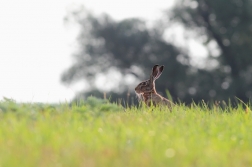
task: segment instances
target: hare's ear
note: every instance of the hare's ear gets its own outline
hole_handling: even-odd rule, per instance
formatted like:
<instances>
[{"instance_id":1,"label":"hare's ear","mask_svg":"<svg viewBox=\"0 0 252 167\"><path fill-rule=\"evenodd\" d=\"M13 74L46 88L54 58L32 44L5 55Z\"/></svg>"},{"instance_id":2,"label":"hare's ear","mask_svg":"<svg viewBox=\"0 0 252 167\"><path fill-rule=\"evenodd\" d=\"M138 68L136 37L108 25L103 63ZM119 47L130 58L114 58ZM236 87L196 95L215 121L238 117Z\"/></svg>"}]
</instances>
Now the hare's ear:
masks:
<instances>
[{"instance_id":1,"label":"hare's ear","mask_svg":"<svg viewBox=\"0 0 252 167\"><path fill-rule=\"evenodd\" d=\"M164 66L162 65L154 65L153 69L152 67L152 72L150 78L150 79L152 82L159 78L162 73L162 72L164 68Z\"/></svg>"}]
</instances>

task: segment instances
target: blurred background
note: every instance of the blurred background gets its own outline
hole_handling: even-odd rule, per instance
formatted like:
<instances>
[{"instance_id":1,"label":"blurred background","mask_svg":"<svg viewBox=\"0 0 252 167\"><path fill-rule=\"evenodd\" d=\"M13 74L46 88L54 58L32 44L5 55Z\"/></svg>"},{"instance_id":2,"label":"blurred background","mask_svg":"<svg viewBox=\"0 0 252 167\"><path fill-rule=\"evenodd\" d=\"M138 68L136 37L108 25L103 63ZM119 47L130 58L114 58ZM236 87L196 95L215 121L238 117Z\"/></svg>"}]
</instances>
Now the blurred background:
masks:
<instances>
[{"instance_id":1,"label":"blurred background","mask_svg":"<svg viewBox=\"0 0 252 167\"><path fill-rule=\"evenodd\" d=\"M5 97L14 99L21 102L69 102L76 99L87 97L91 95L104 98L104 94L112 100L123 99L128 102L135 101L134 87L141 81L148 79L153 65L158 64L165 65L164 72L156 82L156 89L161 95L166 96L167 89L175 101L181 101L186 103L203 101L235 100L235 96L247 103L252 96L252 0L178 0L174 1L156 0L140 0L136 1L130 0L56 0L52 1L46 0L35 1L29 0L20 1L16 0L0 1L0 99Z\"/></svg>"}]
</instances>

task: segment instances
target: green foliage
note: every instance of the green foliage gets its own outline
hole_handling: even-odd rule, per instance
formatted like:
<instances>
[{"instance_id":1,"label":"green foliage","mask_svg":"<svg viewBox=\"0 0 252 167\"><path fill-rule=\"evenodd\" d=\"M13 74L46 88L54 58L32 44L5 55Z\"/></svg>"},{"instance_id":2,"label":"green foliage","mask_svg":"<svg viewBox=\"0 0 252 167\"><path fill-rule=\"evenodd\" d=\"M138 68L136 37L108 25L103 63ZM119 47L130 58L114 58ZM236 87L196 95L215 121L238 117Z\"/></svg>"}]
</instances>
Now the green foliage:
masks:
<instances>
[{"instance_id":1,"label":"green foliage","mask_svg":"<svg viewBox=\"0 0 252 167\"><path fill-rule=\"evenodd\" d=\"M124 166L180 166L193 167L204 166L208 167L215 166L231 167L236 166L252 166L251 152L252 146L251 123L252 113L248 107L245 111L240 103L236 108L231 108L227 105L225 109L216 105L210 108L203 101L201 106L194 103L190 106L186 106L183 104L176 105L171 112L166 108L154 108L138 107L126 108L126 112L119 107L115 109L116 105L111 104L104 100L96 99L92 97L81 102L70 105L66 104L19 104L12 101L4 101L0 102L1 109L0 116L0 166L25 167L30 166L67 166L103 166L117 167ZM105 107L107 112L103 112Z\"/></svg>"},{"instance_id":2,"label":"green foliage","mask_svg":"<svg viewBox=\"0 0 252 167\"><path fill-rule=\"evenodd\" d=\"M70 104L71 108L73 111L84 112L104 112L106 111L115 112L119 111L124 110L120 104L112 103L109 102L109 100L101 99L94 97L90 96L85 100L80 100L73 102ZM28 103L17 103L13 100L5 99L0 104L0 111L3 112L11 112L9 111L16 112L33 112L37 111L42 112L48 111L51 112L60 112L61 108L65 106L68 106L68 104L61 105L55 104L48 104L36 103L32 104Z\"/></svg>"}]
</instances>

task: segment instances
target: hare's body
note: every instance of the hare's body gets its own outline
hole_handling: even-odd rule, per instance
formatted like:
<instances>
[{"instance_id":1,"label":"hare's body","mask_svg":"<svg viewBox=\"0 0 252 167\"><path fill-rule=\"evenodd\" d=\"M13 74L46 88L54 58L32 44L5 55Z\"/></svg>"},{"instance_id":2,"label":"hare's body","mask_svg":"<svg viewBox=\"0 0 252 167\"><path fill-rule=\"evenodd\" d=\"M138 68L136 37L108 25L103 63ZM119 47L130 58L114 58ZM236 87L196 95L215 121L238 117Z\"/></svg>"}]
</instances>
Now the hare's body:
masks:
<instances>
[{"instance_id":1,"label":"hare's body","mask_svg":"<svg viewBox=\"0 0 252 167\"><path fill-rule=\"evenodd\" d=\"M171 102L167 99L156 93L157 94L143 94L144 102L149 105L151 105L152 102L153 104L154 105L159 105L157 104L165 105L165 104L170 106L171 104Z\"/></svg>"},{"instance_id":2,"label":"hare's body","mask_svg":"<svg viewBox=\"0 0 252 167\"><path fill-rule=\"evenodd\" d=\"M150 106L151 104L156 105L167 105L171 110L173 103L167 99L163 97L156 92L155 85L155 81L161 74L163 70L164 66L156 65L155 65L152 70L152 72L149 80L144 81L139 84L135 89L135 91L138 96L146 105Z\"/></svg>"}]
</instances>

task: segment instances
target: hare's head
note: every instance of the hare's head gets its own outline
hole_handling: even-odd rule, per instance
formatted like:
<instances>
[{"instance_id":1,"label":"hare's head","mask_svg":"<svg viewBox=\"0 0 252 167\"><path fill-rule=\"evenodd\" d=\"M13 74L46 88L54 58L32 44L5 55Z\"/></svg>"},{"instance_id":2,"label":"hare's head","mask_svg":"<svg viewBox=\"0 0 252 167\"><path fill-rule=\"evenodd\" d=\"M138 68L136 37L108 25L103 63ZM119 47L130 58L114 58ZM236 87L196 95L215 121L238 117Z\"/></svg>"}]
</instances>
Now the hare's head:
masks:
<instances>
[{"instance_id":1,"label":"hare's head","mask_svg":"<svg viewBox=\"0 0 252 167\"><path fill-rule=\"evenodd\" d=\"M154 67L152 69L151 76L150 74L150 79L142 82L138 84L136 88L135 89L136 94L141 98L141 94L142 95L146 93L154 93L156 92L155 87L155 80L159 78L164 68L164 66L162 65L154 65Z\"/></svg>"}]
</instances>

